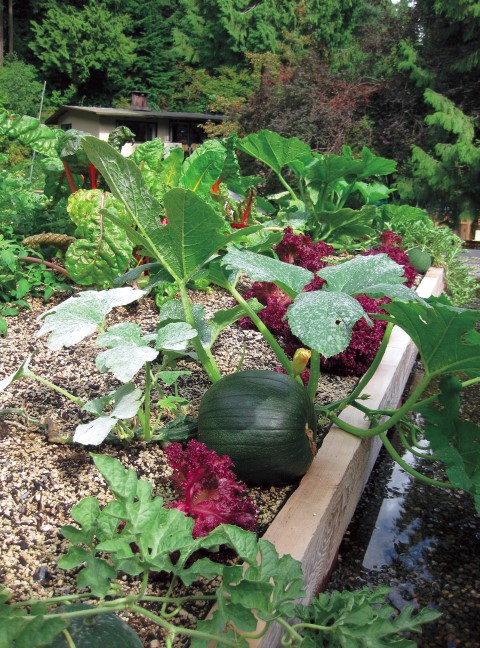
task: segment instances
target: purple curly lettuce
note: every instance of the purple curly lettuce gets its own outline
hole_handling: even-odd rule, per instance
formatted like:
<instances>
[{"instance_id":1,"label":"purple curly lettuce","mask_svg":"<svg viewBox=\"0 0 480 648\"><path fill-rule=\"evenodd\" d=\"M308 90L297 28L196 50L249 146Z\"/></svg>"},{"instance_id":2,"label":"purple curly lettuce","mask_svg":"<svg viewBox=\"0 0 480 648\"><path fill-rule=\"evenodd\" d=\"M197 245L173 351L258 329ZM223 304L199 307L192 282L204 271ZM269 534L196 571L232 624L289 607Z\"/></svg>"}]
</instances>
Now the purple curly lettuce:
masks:
<instances>
[{"instance_id":1,"label":"purple curly lettuce","mask_svg":"<svg viewBox=\"0 0 480 648\"><path fill-rule=\"evenodd\" d=\"M236 525L248 530L256 530L256 510L253 503L246 495L246 486L238 480L231 469L233 463L229 456L220 457L214 450L209 450L205 444L192 439L184 449L181 443L172 443L165 448L168 462L173 471L171 480L179 498L167 508L177 508L194 519L193 537L203 536L222 523Z\"/></svg>"},{"instance_id":2,"label":"purple curly lettuce","mask_svg":"<svg viewBox=\"0 0 480 648\"><path fill-rule=\"evenodd\" d=\"M361 376L370 366L376 355L384 334L386 322L376 321L370 327L362 317L353 328L351 341L347 349L341 353L328 359L321 357L321 371L347 376ZM273 283L263 282L255 282L245 296L247 298L255 297L266 307L257 314L272 333L282 339L285 351L291 357L298 348L304 346L291 332L285 316L291 299ZM334 249L323 242L313 243L308 235L296 235L288 227L281 242L274 248L279 257L283 261L303 267L315 272L328 265L322 258L334 253ZM408 262L408 257L400 246L402 241L401 237L393 232L387 231L382 233L379 247L364 253L366 255L385 253L397 263L403 266L406 285L412 286L417 273ZM364 295L355 297L368 313L378 313L383 312L381 305L390 301L386 298L373 299ZM306 292L321 289L325 281L317 276L302 290ZM243 328L255 328L250 318L242 318L238 323ZM304 382L308 382L308 368L301 376Z\"/></svg>"}]
</instances>

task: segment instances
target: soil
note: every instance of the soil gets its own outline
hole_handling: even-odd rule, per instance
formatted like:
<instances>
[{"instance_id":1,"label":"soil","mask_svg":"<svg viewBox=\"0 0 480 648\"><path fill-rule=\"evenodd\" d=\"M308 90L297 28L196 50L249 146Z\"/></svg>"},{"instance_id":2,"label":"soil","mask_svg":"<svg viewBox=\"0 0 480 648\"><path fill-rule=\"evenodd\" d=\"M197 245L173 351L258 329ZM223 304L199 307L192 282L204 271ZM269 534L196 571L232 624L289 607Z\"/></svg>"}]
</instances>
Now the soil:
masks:
<instances>
[{"instance_id":1,"label":"soil","mask_svg":"<svg viewBox=\"0 0 480 648\"><path fill-rule=\"evenodd\" d=\"M119 459L123 464L154 484L154 492L163 496L167 503L173 499L163 450L160 445L135 442L127 446L108 444L93 448L69 443L57 443L70 438L77 424L88 420L88 416L70 401L40 383L25 379L12 383L0 396L0 452L0 550L1 554L0 583L14 591L14 599L44 598L75 592L75 574L58 569L57 562L69 545L59 532L62 526L73 523L69 511L80 499L93 495L105 504L109 497L105 483L94 467L88 451L102 452ZM99 349L90 338L73 347L54 352L48 349L45 337L35 337L40 325L37 316L56 304L55 299L46 304L40 299L32 298L29 310L10 320L8 336L0 341L1 354L0 380L14 372L31 352L35 351L29 369L85 400L113 391L120 385L111 375L98 373L94 361ZM242 368L275 368L278 363L259 333L234 327L234 334L226 332L219 336L214 348L214 354L222 373L231 373L237 369L245 347L246 353ZM282 488L248 489L258 511L258 533L263 533L296 485ZM140 322L145 333L154 331L159 313L152 299L148 297L137 303L116 309L107 317L107 326L123 321ZM181 368L192 370L192 375L180 380L178 391L190 401L189 415L195 416L201 397L210 383L201 368L191 361L181 361ZM357 380L325 375L320 382L318 402L326 402L346 396ZM159 627L143 619L139 622L128 618L146 647L155 648L166 644ZM203 302L208 312L231 305L231 297L220 291L197 293L194 298ZM180 625L191 625L207 611L197 608L177 618ZM162 595L162 580L152 583L150 593ZM199 586L203 592L213 588L215 584L202 582ZM5 413L6 408L21 409L29 418L17 413ZM141 388L143 379L140 373L135 381ZM129 580L125 578L122 587L129 589ZM69 295L61 295L55 298L60 301Z\"/></svg>"}]
</instances>

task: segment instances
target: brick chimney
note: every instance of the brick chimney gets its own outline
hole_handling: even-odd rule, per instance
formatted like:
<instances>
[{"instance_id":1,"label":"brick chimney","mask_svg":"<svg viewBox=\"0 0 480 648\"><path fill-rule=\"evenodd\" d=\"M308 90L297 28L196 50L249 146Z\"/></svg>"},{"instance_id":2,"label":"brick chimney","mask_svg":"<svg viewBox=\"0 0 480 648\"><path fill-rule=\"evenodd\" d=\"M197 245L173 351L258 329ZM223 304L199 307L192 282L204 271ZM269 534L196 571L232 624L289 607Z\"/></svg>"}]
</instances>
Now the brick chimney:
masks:
<instances>
[{"instance_id":1,"label":"brick chimney","mask_svg":"<svg viewBox=\"0 0 480 648\"><path fill-rule=\"evenodd\" d=\"M131 95L131 110L147 111L149 110L147 97L147 93L139 91L134 91Z\"/></svg>"}]
</instances>

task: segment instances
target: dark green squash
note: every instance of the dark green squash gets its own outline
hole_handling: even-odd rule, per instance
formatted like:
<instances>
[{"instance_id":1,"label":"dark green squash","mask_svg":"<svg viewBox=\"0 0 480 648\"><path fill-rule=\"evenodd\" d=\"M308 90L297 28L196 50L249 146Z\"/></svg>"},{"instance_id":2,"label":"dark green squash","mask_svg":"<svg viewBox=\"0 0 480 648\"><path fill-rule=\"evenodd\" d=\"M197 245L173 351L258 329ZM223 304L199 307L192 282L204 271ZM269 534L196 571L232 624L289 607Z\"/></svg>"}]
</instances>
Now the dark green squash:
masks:
<instances>
[{"instance_id":1,"label":"dark green squash","mask_svg":"<svg viewBox=\"0 0 480 648\"><path fill-rule=\"evenodd\" d=\"M115 614L111 613L106 613L93 616L76 617L69 620L67 629L73 641L76 648L142 648L143 645L137 634L128 624ZM62 612L71 612L91 609L95 606L83 603L75 603L58 608ZM50 644L49 648L70 648L63 631Z\"/></svg>"},{"instance_id":2,"label":"dark green squash","mask_svg":"<svg viewBox=\"0 0 480 648\"><path fill-rule=\"evenodd\" d=\"M425 274L432 264L432 258L429 252L419 247L415 247L407 251L409 262L420 274Z\"/></svg>"},{"instance_id":3,"label":"dark green squash","mask_svg":"<svg viewBox=\"0 0 480 648\"><path fill-rule=\"evenodd\" d=\"M235 373L222 378L207 390L200 404L198 420L198 439L220 455L229 455L234 463L234 470L239 479L251 485L280 485L294 482L304 475L311 463L316 452L316 420L313 405L304 386L287 375L265 370L248 370Z\"/></svg>"}]
</instances>

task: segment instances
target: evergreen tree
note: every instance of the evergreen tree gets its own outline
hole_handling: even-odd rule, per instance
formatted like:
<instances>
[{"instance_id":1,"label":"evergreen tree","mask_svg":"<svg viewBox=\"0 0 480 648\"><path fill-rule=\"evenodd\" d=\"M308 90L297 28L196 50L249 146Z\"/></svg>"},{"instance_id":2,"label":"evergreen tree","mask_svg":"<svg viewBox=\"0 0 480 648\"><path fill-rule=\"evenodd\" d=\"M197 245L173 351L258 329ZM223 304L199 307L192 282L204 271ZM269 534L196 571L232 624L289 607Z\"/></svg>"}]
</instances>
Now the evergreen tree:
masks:
<instances>
[{"instance_id":1,"label":"evergreen tree","mask_svg":"<svg viewBox=\"0 0 480 648\"><path fill-rule=\"evenodd\" d=\"M403 199L415 201L447 218L455 225L460 220L474 220L480 216L480 197L477 189L480 184L480 148L476 139L474 120L466 115L447 98L431 90L425 90L425 101L434 108L434 113L427 116L426 120L432 144L430 153L417 146L413 146L411 162L411 178L402 180L398 185Z\"/></svg>"},{"instance_id":2,"label":"evergreen tree","mask_svg":"<svg viewBox=\"0 0 480 648\"><path fill-rule=\"evenodd\" d=\"M46 11L40 20L32 22L33 39L30 43L30 47L37 59L40 70L46 75L50 89L64 90L73 85L75 89L76 99L89 97L90 103L97 102L111 105L113 96L131 89L131 82L128 73L134 59L134 44L132 39L126 35L128 17L94 0L90 0L79 8L73 5L58 4L50 0Z\"/></svg>"}]
</instances>

